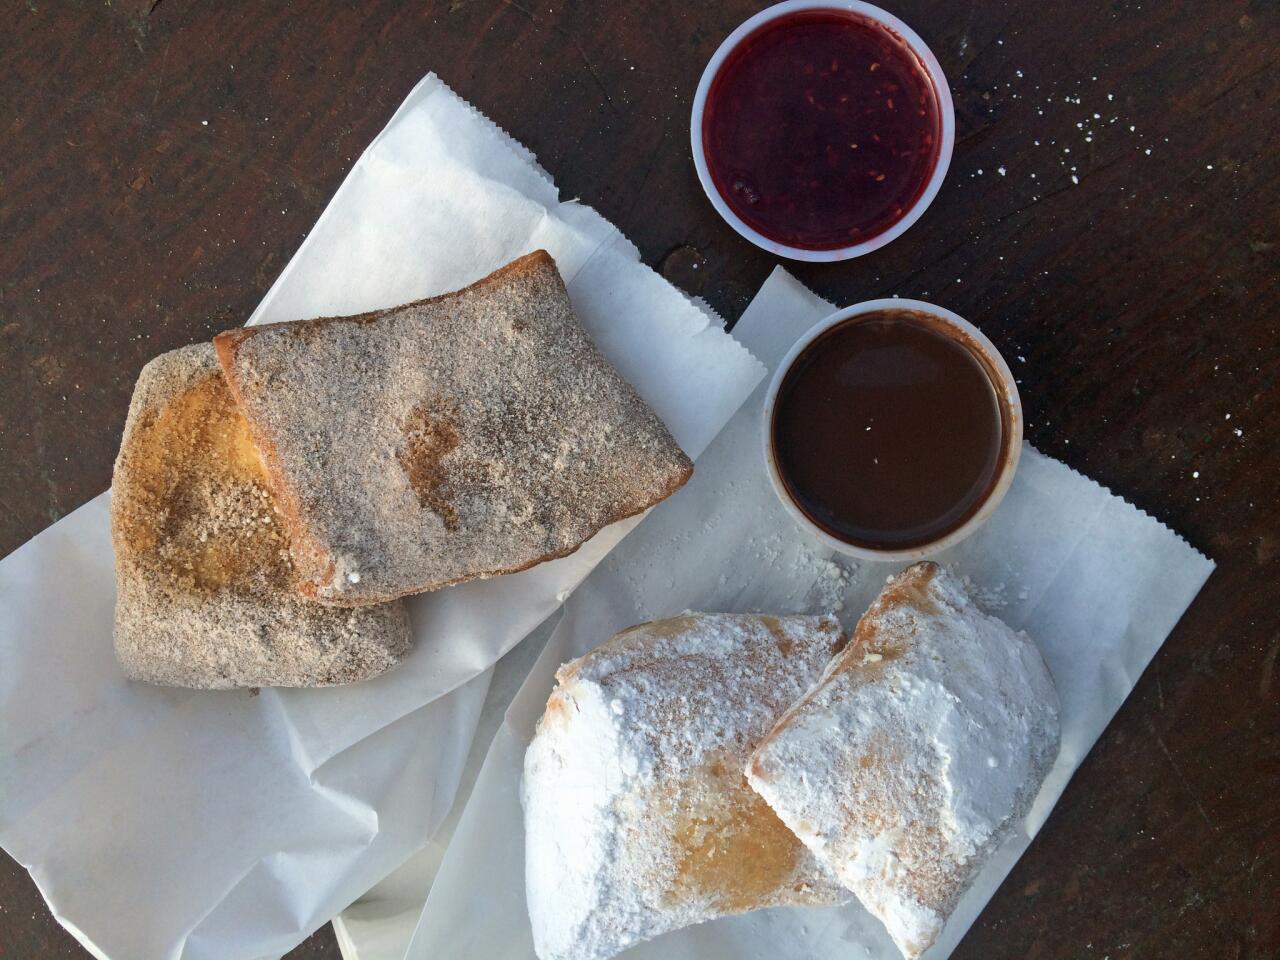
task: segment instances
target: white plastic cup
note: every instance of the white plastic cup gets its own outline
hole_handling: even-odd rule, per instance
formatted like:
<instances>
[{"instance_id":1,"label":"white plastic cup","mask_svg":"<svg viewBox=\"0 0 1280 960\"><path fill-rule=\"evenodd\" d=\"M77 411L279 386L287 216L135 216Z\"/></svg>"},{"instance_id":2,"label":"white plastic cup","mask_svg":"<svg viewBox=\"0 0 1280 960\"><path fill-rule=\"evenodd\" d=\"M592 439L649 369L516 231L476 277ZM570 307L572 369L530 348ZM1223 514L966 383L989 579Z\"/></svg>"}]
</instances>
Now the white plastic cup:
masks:
<instances>
[{"instance_id":1,"label":"white plastic cup","mask_svg":"<svg viewBox=\"0 0 1280 960\"><path fill-rule=\"evenodd\" d=\"M809 262L833 262L855 258L882 247L901 235L917 221L939 192L949 166L955 139L954 107L948 85L939 62L921 38L901 20L879 7L857 0L785 0L758 13L741 24L719 47L706 66L694 97L691 122L691 145L698 176L705 193L719 214L734 230L757 246L778 256ZM805 10L831 10L852 13L880 24L901 38L912 50L928 72L936 93L942 129L936 165L924 190L913 206L897 221L876 236L848 247L818 250L795 247L770 239L750 226L733 212L711 178L703 147L703 122L706 100L713 81L723 63L742 41L767 22Z\"/></svg>"},{"instance_id":2,"label":"white plastic cup","mask_svg":"<svg viewBox=\"0 0 1280 960\"><path fill-rule=\"evenodd\" d=\"M1023 436L1023 412L1016 383L1009 367L992 342L977 328L950 310L923 301L898 298L885 298L862 302L838 311L816 324L795 343L776 367L764 401L762 432L765 463L775 494L797 524L834 550L857 559L887 562L911 562L934 555L960 542L980 527L998 507L1011 485L1021 453ZM954 330L956 340L976 354L990 377L1002 410L1003 440L1000 472L987 498L973 515L959 527L930 543L903 549L876 549L850 543L834 536L811 520L791 497L781 476L772 442L774 410L780 386L799 355L823 333L847 320L880 311L908 311L926 314Z\"/></svg>"}]
</instances>

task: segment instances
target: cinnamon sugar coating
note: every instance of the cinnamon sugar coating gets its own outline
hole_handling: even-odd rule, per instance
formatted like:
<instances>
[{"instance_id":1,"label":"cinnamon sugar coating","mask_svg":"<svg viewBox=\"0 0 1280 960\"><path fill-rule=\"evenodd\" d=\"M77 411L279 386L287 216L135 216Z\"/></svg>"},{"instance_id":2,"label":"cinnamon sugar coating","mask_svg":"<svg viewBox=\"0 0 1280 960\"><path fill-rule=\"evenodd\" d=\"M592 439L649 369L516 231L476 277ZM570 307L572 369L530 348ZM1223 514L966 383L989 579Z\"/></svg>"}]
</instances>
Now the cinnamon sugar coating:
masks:
<instances>
[{"instance_id":1,"label":"cinnamon sugar coating","mask_svg":"<svg viewBox=\"0 0 1280 960\"><path fill-rule=\"evenodd\" d=\"M115 644L118 658L131 678L182 687L322 686L366 679L396 664L409 647L408 616L401 603L338 611L307 600L299 592L291 545L243 417L237 412L210 345L203 343L164 354L145 366L136 386L113 479L111 514L117 577Z\"/></svg>"},{"instance_id":2,"label":"cinnamon sugar coating","mask_svg":"<svg viewBox=\"0 0 1280 960\"><path fill-rule=\"evenodd\" d=\"M224 333L214 340L225 374L264 460L297 548L294 554L306 593L328 604L357 605L520 570L573 551L604 526L642 511L674 492L691 475L691 465L657 417L606 360L579 323L553 260L540 250L455 293L363 315L250 328Z\"/></svg>"}]
</instances>

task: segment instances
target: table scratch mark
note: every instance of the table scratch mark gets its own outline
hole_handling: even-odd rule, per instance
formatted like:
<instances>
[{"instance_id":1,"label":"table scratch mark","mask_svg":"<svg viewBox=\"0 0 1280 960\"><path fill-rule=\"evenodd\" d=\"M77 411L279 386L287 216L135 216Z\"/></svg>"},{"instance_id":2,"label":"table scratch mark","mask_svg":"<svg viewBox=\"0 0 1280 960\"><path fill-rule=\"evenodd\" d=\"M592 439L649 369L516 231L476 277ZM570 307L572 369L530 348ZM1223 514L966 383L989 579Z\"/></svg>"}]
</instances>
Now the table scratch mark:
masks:
<instances>
[{"instance_id":1,"label":"table scratch mark","mask_svg":"<svg viewBox=\"0 0 1280 960\"><path fill-rule=\"evenodd\" d=\"M546 23L552 30L568 40L577 52L599 90L604 98L605 104L615 117L622 118L602 78L577 37L561 26L554 23ZM543 22L535 13L514 0L502 0L503 4L516 10L535 23Z\"/></svg>"},{"instance_id":2,"label":"table scratch mark","mask_svg":"<svg viewBox=\"0 0 1280 960\"><path fill-rule=\"evenodd\" d=\"M657 145L651 153L646 164L635 193L635 198L627 212L627 219L631 220L631 215L642 200L646 199L645 188L668 137L670 124L668 122L663 125L662 133Z\"/></svg>"},{"instance_id":3,"label":"table scratch mark","mask_svg":"<svg viewBox=\"0 0 1280 960\"><path fill-rule=\"evenodd\" d=\"M970 245L971 241L967 236L929 260L903 278L892 283L876 296L889 296L907 288L928 271L938 266L956 253Z\"/></svg>"},{"instance_id":4,"label":"table scratch mark","mask_svg":"<svg viewBox=\"0 0 1280 960\"><path fill-rule=\"evenodd\" d=\"M1267 62L1232 82L1226 87L1212 96L1200 106L1198 110L1205 110L1233 92L1240 86L1274 69L1274 63Z\"/></svg>"},{"instance_id":5,"label":"table scratch mark","mask_svg":"<svg viewBox=\"0 0 1280 960\"><path fill-rule=\"evenodd\" d=\"M575 37L573 44L604 98L606 105L615 116L621 119L617 109L597 70L591 62L580 42Z\"/></svg>"},{"instance_id":6,"label":"table scratch mark","mask_svg":"<svg viewBox=\"0 0 1280 960\"><path fill-rule=\"evenodd\" d=\"M1199 813L1211 830L1218 833L1218 827L1213 823L1192 787L1161 737L1157 737L1157 742L1197 809Z\"/></svg>"},{"instance_id":7,"label":"table scratch mark","mask_svg":"<svg viewBox=\"0 0 1280 960\"><path fill-rule=\"evenodd\" d=\"M172 37L167 38L163 49L159 68L156 73L156 79L153 96L149 112L153 113L157 103L163 83L165 69Z\"/></svg>"},{"instance_id":8,"label":"table scratch mark","mask_svg":"<svg viewBox=\"0 0 1280 960\"><path fill-rule=\"evenodd\" d=\"M963 76L977 60L996 44L997 40L1001 39L1019 12L1015 9L989 38L986 43L974 48L974 52L962 66L959 74ZM961 52L970 44L968 34L973 22L971 10L971 18L963 36Z\"/></svg>"},{"instance_id":9,"label":"table scratch mark","mask_svg":"<svg viewBox=\"0 0 1280 960\"><path fill-rule=\"evenodd\" d=\"M538 17L531 11L514 0L501 0L505 5L515 9L526 16L532 21L537 21Z\"/></svg>"},{"instance_id":10,"label":"table scratch mark","mask_svg":"<svg viewBox=\"0 0 1280 960\"><path fill-rule=\"evenodd\" d=\"M38 87L34 85L25 85L24 95L34 98L43 98L57 101L77 107L87 109L96 114L106 116L128 124L133 118L104 104L102 96L82 97L62 93L58 90L47 87Z\"/></svg>"},{"instance_id":11,"label":"table scratch mark","mask_svg":"<svg viewBox=\"0 0 1280 960\"><path fill-rule=\"evenodd\" d=\"M1259 690L1260 696L1265 699L1269 693L1272 682L1274 669L1278 653L1280 653L1280 633L1273 639L1269 650L1264 659L1260 673Z\"/></svg>"},{"instance_id":12,"label":"table scratch mark","mask_svg":"<svg viewBox=\"0 0 1280 960\"><path fill-rule=\"evenodd\" d=\"M26 521L24 514L10 504L4 499L0 497L0 508L7 514L15 520L23 531L29 530L30 526ZM34 537L34 531L29 535Z\"/></svg>"}]
</instances>

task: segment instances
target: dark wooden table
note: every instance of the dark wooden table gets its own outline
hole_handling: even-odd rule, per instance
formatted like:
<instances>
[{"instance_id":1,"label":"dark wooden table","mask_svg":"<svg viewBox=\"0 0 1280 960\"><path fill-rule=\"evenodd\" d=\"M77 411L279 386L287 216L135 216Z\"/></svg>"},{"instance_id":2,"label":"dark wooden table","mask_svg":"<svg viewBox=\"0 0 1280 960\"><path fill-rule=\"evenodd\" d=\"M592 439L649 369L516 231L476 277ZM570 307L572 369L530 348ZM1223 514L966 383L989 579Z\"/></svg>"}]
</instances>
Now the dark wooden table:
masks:
<instances>
[{"instance_id":1,"label":"dark wooden table","mask_svg":"<svg viewBox=\"0 0 1280 960\"><path fill-rule=\"evenodd\" d=\"M1083 766L1043 831L955 954L956 958L1280 958L1280 155L1280 7L1272 0L1089 0L1009 3L884 0L928 40L949 75L959 121L955 159L941 194L921 222L891 246L850 264L791 268L822 295L842 303L895 293L939 301L978 323L1014 362L1027 408L1029 440L1165 521L1218 561L1218 569ZM700 194L687 146L689 102L702 67L723 36L762 3L658 0L494 0L241 3L25 0L0 15L0 555L105 489L135 374L155 354L243 322L300 242L350 166L418 78L431 69L536 152L565 195L592 204L636 242L645 260L734 319L775 262L731 233ZM0 958L87 957L52 920L23 870L0 857ZM337 957L327 927L290 956Z\"/></svg>"}]
</instances>

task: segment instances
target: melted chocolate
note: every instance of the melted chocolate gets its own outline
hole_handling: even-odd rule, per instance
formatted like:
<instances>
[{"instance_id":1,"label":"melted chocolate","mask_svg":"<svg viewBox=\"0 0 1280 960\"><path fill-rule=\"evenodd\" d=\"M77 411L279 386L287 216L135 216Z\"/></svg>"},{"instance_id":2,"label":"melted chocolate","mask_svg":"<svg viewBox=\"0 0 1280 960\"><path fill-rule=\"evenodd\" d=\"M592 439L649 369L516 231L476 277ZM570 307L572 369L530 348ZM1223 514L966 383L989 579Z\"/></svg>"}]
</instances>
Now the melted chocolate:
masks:
<instances>
[{"instance_id":1,"label":"melted chocolate","mask_svg":"<svg viewBox=\"0 0 1280 960\"><path fill-rule=\"evenodd\" d=\"M871 239L897 222L919 200L937 164L941 135L941 111L933 81L913 50L896 34L876 22L845 10L802 11L770 21L748 36L734 49L712 80L703 117L702 141L710 175L727 204L744 222L771 239L799 248L821 250L845 247Z\"/></svg>"},{"instance_id":2,"label":"melted chocolate","mask_svg":"<svg viewBox=\"0 0 1280 960\"><path fill-rule=\"evenodd\" d=\"M959 339L963 336L930 316L906 310L886 310L852 318L823 333L796 358L779 387L771 425L773 449L781 478L792 499L810 519L833 536L851 544L873 549L906 549L928 544L957 529L976 513L994 489L1004 458L1004 416L991 375L976 348Z\"/></svg>"}]
</instances>

